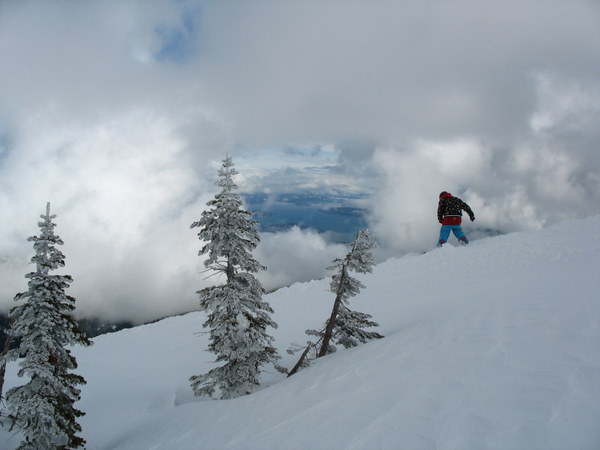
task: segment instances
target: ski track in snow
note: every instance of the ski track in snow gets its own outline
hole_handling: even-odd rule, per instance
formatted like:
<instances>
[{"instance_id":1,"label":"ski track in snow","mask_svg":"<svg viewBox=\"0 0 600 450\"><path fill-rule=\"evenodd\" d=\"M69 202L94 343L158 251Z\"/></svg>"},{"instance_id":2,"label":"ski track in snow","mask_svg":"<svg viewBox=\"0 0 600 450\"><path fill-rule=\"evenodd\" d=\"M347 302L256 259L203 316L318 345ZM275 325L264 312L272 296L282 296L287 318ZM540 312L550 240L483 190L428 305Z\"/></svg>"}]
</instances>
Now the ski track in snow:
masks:
<instances>
[{"instance_id":1,"label":"ski track in snow","mask_svg":"<svg viewBox=\"0 0 600 450\"><path fill-rule=\"evenodd\" d=\"M265 374L262 388L250 396L224 401L193 397L188 377L209 370L214 356L206 351L208 336L201 334L203 314L194 313L96 338L92 348L75 348L80 373L88 380L78 407L88 414L80 420L89 450L128 449L279 449L300 450L427 449L468 450L493 449L596 450L600 448L600 255L600 216L562 223L540 231L511 234L472 242L468 247L445 246L422 255L409 255L377 265L373 274L358 276L367 287L350 302L355 310L371 313L385 338L351 349L338 351L288 379L271 368ZM275 310L274 318L280 328L272 331L286 367L292 367L297 357L284 353L291 343L306 343L305 329L319 327L328 316L334 297L328 290L329 279L293 285L266 296ZM0 448L12 449L18 445L19 436L0 430ZM8 366L6 389L22 381L15 376L16 364Z\"/></svg>"}]
</instances>

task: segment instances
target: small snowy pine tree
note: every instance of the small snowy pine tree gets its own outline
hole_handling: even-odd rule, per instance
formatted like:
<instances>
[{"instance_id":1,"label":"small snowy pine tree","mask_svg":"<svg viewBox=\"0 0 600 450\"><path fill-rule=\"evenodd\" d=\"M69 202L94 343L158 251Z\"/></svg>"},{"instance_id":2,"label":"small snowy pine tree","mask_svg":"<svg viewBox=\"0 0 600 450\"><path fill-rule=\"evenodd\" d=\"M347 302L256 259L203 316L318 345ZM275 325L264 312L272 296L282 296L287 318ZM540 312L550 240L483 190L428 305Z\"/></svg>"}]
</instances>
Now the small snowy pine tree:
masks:
<instances>
[{"instance_id":1,"label":"small snowy pine tree","mask_svg":"<svg viewBox=\"0 0 600 450\"><path fill-rule=\"evenodd\" d=\"M365 328L376 327L380 325L371 320L371 315L356 311L350 310L344 303L340 307L333 333L332 340L336 343L348 348L354 347L369 340L382 338L383 336L376 332L372 331L366 331Z\"/></svg>"},{"instance_id":2,"label":"small snowy pine tree","mask_svg":"<svg viewBox=\"0 0 600 450\"><path fill-rule=\"evenodd\" d=\"M210 329L209 351L217 355L215 361L225 363L202 375L197 375L190 378L192 389L196 395L213 395L218 387L223 399L236 397L250 393L258 385L261 367L269 363L275 363L280 358L272 344L273 338L267 334L267 327L277 328L277 324L269 317L273 309L262 298L265 290L252 273L267 269L252 257L251 252L257 246L259 239L255 221L251 220L251 212L242 210L242 200L235 191L236 187L232 177L239 172L234 169L232 159L227 156L218 172L219 178L216 184L223 189L207 205L210 209L203 212L200 220L192 224L191 228L199 227L199 239L205 242L198 255L208 254L208 258L204 262L204 266L226 276L225 284L199 290L201 310L206 311L208 318L202 327Z\"/></svg>"},{"instance_id":3,"label":"small snowy pine tree","mask_svg":"<svg viewBox=\"0 0 600 450\"><path fill-rule=\"evenodd\" d=\"M48 202L45 215L41 215L42 221L38 223L41 232L40 236L32 236L28 240L34 242L35 255L31 260L36 266L36 271L27 274L28 281L28 291L15 295L15 301L26 300L23 304L13 307L8 314L12 324L8 332L11 337L20 342L17 348L8 351L5 358L9 361L20 358L18 376L30 377L27 384L9 389L6 396L7 407L16 425L22 430L24 437L19 449L37 449L76 448L84 446L85 440L76 434L82 430L76 419L85 414L73 406L80 398L80 391L76 385L85 384L84 378L69 371L77 368L76 359L66 347L75 344L90 345L91 343L80 329L71 314L75 307L75 299L65 293L73 278L68 275L51 275L50 271L64 266L64 255L55 246L64 244L58 235L54 234L55 225L52 221L56 216L50 214L50 206Z\"/></svg>"},{"instance_id":4,"label":"small snowy pine tree","mask_svg":"<svg viewBox=\"0 0 600 450\"><path fill-rule=\"evenodd\" d=\"M359 342L363 343L370 339L383 337L376 332L366 332L363 328L377 326L378 324L369 320L371 316L367 314L352 311L348 308L349 298L357 295L364 286L359 280L350 276L349 271L361 273L371 273L374 263L371 251L375 246L367 230L360 230L351 245L351 249L344 259L335 259L332 266L328 267L328 270L338 270L333 276L330 285L330 289L336 296L332 312L323 332L321 346L317 355L319 357L326 355L332 351L330 342L332 341L348 347L356 346Z\"/></svg>"},{"instance_id":5,"label":"small snowy pine tree","mask_svg":"<svg viewBox=\"0 0 600 450\"><path fill-rule=\"evenodd\" d=\"M306 347L296 346L287 350L291 355L303 349L300 359L289 373L290 376L309 365L310 361L334 351L332 342L342 345L346 348L354 347L371 339L378 339L384 337L378 333L364 330L366 328L379 326L376 322L372 322L369 314L349 310L349 298L357 295L364 286L359 280L350 276L349 271L361 273L371 273L374 263L371 251L375 244L366 230L360 230L350 246L350 250L344 259L336 258L327 270L336 270L330 284L330 290L336 295L330 317L322 330L307 330L306 334L318 337L316 342L308 341Z\"/></svg>"}]
</instances>

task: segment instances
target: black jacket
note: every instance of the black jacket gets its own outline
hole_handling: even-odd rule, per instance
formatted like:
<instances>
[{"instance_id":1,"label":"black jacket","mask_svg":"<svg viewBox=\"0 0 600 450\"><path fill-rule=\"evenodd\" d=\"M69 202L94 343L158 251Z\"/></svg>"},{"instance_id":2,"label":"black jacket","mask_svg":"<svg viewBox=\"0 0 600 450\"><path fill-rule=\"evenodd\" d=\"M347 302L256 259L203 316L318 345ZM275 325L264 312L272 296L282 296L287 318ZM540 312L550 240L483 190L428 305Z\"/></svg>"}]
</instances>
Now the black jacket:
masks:
<instances>
[{"instance_id":1,"label":"black jacket","mask_svg":"<svg viewBox=\"0 0 600 450\"><path fill-rule=\"evenodd\" d=\"M463 209L468 215L472 222L474 219L474 214L469 205L464 202L458 197L454 197L449 194L439 199L437 215L438 215L438 221L441 223L444 217L451 216L456 216L461 217Z\"/></svg>"}]
</instances>

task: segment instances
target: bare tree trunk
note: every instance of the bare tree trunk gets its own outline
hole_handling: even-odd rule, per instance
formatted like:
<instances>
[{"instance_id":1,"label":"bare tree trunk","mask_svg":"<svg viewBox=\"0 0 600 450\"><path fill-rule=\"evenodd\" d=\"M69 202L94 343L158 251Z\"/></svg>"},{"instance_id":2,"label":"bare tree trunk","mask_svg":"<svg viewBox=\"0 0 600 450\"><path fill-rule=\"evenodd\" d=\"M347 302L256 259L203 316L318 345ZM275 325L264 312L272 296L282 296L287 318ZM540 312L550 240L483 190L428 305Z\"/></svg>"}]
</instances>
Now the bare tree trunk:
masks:
<instances>
[{"instance_id":1,"label":"bare tree trunk","mask_svg":"<svg viewBox=\"0 0 600 450\"><path fill-rule=\"evenodd\" d=\"M309 342L306 348L299 359L295 366L292 368L288 374L288 378L294 374L299 371L310 350L314 345L312 342Z\"/></svg>"},{"instance_id":2,"label":"bare tree trunk","mask_svg":"<svg viewBox=\"0 0 600 450\"><path fill-rule=\"evenodd\" d=\"M3 350L1 354L2 359L0 361L0 400L4 399L3 398L3 387L5 379L6 362L3 357L6 355L10 348L12 340L12 336L6 333L6 339Z\"/></svg>"},{"instance_id":3,"label":"bare tree trunk","mask_svg":"<svg viewBox=\"0 0 600 450\"><path fill-rule=\"evenodd\" d=\"M232 265L228 258L226 270L227 282L228 283L232 282L235 276L235 267Z\"/></svg>"},{"instance_id":4,"label":"bare tree trunk","mask_svg":"<svg viewBox=\"0 0 600 450\"><path fill-rule=\"evenodd\" d=\"M344 264L342 267L342 271L339 285L338 290L332 311L329 319L327 323L323 337L323 341L318 353L317 357L325 356L328 352L329 347L333 332L334 327L339 311L342 300L343 288L346 277L346 267Z\"/></svg>"}]
</instances>

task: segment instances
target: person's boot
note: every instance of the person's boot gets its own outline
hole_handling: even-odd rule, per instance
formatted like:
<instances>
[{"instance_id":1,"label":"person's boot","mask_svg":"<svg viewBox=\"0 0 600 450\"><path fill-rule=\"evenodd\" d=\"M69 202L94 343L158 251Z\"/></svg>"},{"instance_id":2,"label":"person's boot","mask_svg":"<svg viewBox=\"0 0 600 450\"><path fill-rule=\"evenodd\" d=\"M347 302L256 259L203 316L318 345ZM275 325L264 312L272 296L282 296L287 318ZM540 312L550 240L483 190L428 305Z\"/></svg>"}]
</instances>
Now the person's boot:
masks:
<instances>
[{"instance_id":1,"label":"person's boot","mask_svg":"<svg viewBox=\"0 0 600 450\"><path fill-rule=\"evenodd\" d=\"M460 239L460 243L463 245L467 245L469 242L466 236L462 236Z\"/></svg>"},{"instance_id":2,"label":"person's boot","mask_svg":"<svg viewBox=\"0 0 600 450\"><path fill-rule=\"evenodd\" d=\"M442 246L446 241L442 239L440 239L437 245L437 247L442 247Z\"/></svg>"}]
</instances>

